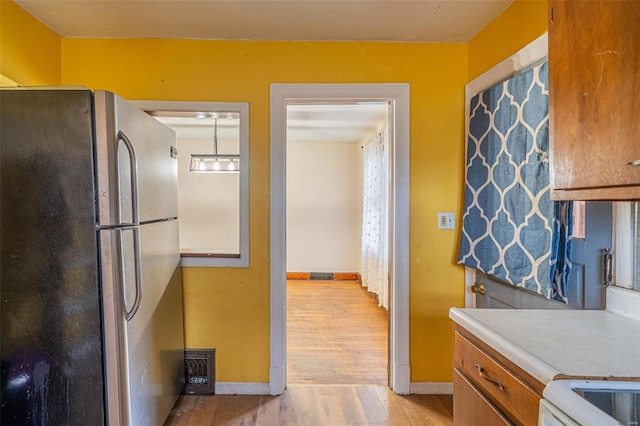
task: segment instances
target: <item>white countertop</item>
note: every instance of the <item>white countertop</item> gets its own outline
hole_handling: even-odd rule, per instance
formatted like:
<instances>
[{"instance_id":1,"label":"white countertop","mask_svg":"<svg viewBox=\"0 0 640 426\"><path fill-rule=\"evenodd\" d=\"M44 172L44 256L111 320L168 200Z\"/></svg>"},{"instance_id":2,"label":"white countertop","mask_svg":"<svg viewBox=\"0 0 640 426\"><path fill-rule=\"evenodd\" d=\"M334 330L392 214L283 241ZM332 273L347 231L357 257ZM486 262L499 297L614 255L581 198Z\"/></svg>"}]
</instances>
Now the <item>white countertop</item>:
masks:
<instances>
[{"instance_id":1,"label":"white countertop","mask_svg":"<svg viewBox=\"0 0 640 426\"><path fill-rule=\"evenodd\" d=\"M640 298L640 291L629 295L627 290L622 289L624 301L621 312L617 313L610 311L618 306L608 302L608 311L467 309L453 308L449 311L451 319L546 385L558 376L582 378L640 378L640 320L626 315L629 310L629 299ZM620 297L620 291L613 288L611 298ZM633 313L640 312L640 305L632 309Z\"/></svg>"}]
</instances>

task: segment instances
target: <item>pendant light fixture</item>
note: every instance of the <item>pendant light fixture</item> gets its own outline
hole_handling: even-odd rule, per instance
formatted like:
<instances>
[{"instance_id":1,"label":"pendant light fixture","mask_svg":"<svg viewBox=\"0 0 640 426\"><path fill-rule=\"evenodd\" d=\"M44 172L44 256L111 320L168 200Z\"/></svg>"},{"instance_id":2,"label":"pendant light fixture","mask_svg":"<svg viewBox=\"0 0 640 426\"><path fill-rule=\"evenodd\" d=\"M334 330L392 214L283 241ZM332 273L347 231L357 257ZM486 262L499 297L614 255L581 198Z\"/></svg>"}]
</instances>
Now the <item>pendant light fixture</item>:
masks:
<instances>
[{"instance_id":1,"label":"pendant light fixture","mask_svg":"<svg viewBox=\"0 0 640 426\"><path fill-rule=\"evenodd\" d=\"M218 154L218 144L217 127L218 113L213 113L214 123L213 146L213 154L191 154L190 171L202 173L238 173L240 169L240 156L233 154Z\"/></svg>"}]
</instances>

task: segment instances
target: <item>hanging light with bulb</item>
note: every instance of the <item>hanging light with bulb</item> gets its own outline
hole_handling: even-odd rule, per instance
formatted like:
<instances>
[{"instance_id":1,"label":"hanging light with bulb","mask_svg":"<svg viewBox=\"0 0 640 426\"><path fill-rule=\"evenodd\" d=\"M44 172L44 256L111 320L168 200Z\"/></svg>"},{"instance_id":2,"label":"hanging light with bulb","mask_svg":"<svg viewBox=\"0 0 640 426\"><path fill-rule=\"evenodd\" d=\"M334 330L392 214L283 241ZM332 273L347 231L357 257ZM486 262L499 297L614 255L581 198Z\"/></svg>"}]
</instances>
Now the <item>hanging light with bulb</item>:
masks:
<instances>
[{"instance_id":1,"label":"hanging light with bulb","mask_svg":"<svg viewBox=\"0 0 640 426\"><path fill-rule=\"evenodd\" d=\"M213 114L214 122L213 147L213 154L191 154L191 158L190 171L202 173L237 173L240 169L240 156L235 154L218 154L218 143L217 126L218 114Z\"/></svg>"}]
</instances>

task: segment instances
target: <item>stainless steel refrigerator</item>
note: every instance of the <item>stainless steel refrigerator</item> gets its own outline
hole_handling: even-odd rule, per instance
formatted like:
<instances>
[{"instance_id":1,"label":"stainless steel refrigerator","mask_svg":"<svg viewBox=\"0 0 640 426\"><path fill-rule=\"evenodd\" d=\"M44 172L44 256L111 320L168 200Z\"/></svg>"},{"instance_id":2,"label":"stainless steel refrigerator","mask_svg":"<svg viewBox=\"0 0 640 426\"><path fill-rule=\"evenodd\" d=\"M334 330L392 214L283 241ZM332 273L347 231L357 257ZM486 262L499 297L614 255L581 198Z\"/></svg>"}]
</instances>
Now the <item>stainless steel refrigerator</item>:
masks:
<instances>
[{"instance_id":1,"label":"stainless steel refrigerator","mask_svg":"<svg viewBox=\"0 0 640 426\"><path fill-rule=\"evenodd\" d=\"M184 354L182 300L177 211L177 165L174 132L116 95L103 91L52 89L0 89L0 355L1 368L0 421L1 425L162 425L184 385Z\"/></svg>"}]
</instances>

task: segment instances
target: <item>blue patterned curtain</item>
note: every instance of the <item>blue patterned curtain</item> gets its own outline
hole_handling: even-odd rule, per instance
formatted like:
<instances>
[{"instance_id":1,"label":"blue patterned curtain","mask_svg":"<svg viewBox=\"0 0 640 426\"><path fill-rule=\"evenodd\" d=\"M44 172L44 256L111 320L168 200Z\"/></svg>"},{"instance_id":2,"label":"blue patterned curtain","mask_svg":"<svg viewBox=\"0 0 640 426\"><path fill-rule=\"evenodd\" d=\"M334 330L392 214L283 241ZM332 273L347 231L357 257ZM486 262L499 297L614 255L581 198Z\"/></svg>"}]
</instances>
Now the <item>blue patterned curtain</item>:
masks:
<instances>
[{"instance_id":1,"label":"blue patterned curtain","mask_svg":"<svg viewBox=\"0 0 640 426\"><path fill-rule=\"evenodd\" d=\"M548 73L546 62L477 94L471 101L467 152L465 200L459 262L513 284L536 292L548 298L562 298L570 264L564 255L569 252L570 232L568 220L553 212L561 205L550 200L548 145ZM566 233L566 238L561 241L557 238Z\"/></svg>"}]
</instances>

